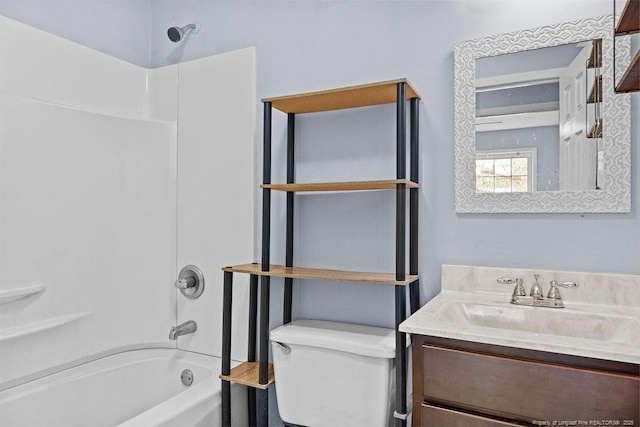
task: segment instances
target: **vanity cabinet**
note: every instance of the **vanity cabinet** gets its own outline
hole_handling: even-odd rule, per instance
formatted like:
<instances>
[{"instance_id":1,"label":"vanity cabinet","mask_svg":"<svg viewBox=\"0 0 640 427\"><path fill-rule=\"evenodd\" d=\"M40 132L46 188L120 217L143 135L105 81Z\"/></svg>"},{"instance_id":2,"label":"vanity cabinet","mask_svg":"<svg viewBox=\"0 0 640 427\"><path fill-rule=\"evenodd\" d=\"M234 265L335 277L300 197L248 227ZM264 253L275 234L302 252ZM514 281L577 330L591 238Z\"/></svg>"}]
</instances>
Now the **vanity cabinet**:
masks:
<instances>
[{"instance_id":1,"label":"vanity cabinet","mask_svg":"<svg viewBox=\"0 0 640 427\"><path fill-rule=\"evenodd\" d=\"M413 426L470 426L552 425L585 425L640 426L640 388L639 365L567 355L426 336L413 335Z\"/></svg>"}]
</instances>

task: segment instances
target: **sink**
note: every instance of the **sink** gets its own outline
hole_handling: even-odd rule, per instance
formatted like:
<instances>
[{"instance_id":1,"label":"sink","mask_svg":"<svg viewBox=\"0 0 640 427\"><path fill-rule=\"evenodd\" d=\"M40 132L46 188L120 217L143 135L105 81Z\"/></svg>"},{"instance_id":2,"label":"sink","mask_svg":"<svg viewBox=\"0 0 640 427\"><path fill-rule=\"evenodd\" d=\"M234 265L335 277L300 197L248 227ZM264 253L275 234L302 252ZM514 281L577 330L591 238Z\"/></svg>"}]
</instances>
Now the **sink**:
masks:
<instances>
[{"instance_id":1,"label":"sink","mask_svg":"<svg viewBox=\"0 0 640 427\"><path fill-rule=\"evenodd\" d=\"M536 334L551 335L636 345L640 345L640 323L637 319L622 315L570 311L566 309L554 309L536 308L505 305L498 305L451 301L444 304L434 315L436 320L461 325L468 325L499 329L513 330Z\"/></svg>"}]
</instances>

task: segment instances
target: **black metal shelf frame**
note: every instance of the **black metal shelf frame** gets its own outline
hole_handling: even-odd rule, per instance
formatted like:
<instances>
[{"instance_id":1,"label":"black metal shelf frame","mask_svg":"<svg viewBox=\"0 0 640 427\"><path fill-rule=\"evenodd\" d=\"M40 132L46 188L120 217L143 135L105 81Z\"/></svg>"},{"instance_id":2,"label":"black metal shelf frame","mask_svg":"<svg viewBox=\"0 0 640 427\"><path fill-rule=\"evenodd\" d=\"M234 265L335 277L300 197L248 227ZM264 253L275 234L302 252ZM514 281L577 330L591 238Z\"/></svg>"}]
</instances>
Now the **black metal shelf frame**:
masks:
<instances>
[{"instance_id":1,"label":"black metal shelf frame","mask_svg":"<svg viewBox=\"0 0 640 427\"><path fill-rule=\"evenodd\" d=\"M259 385L268 385L270 276L260 275L259 331L258 326L258 277L252 273L250 278L248 348L247 362L256 362L256 337L259 344ZM406 389L407 383L407 363L406 334L399 332L398 327L407 318L406 307L407 292L404 285L397 284L395 288L396 371L396 410L394 414L396 425L404 427L408 418ZM396 83L396 139L397 179L405 179L407 174L406 129L406 81ZM396 184L396 281L404 281L406 274L406 183ZM222 355L222 375L229 375L231 370L231 313L233 272L224 271ZM409 274L418 275L418 214L419 188L409 188ZM419 182L419 98L410 98L410 181ZM248 387L249 425L268 426L268 389L257 390L253 387ZM262 238L261 271L269 271L270 261L270 234L271 188L262 188ZM271 184L271 158L272 102L263 101L264 116L263 131L263 184ZM286 192L286 267L293 267L295 192ZM295 183L295 113L287 113L288 128L287 133L287 183ZM292 321L293 278L284 278L283 311L282 317L284 325ZM222 379L222 426L231 426L231 405L230 382ZM412 314L420 307L419 279L408 284L410 308Z\"/></svg>"}]
</instances>

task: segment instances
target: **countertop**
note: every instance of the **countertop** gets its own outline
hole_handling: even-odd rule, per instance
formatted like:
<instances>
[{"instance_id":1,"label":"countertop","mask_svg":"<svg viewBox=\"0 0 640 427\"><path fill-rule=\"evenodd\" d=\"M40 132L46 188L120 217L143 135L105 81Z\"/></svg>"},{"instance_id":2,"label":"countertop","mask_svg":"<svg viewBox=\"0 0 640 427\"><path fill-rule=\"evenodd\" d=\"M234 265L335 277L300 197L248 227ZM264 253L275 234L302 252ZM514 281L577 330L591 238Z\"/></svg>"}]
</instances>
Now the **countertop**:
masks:
<instances>
[{"instance_id":1,"label":"countertop","mask_svg":"<svg viewBox=\"0 0 640 427\"><path fill-rule=\"evenodd\" d=\"M442 292L400 325L400 331L413 334L425 335L580 356L631 363L640 364L640 305L637 300L640 295L640 276L522 270L463 266L445 266L443 270ZM534 272L542 275L541 284L546 294L548 287L548 281L552 279L564 281L578 278L580 287L575 289L561 289L566 308L527 307L510 304L512 286L494 285L497 277L527 277ZM562 317L561 321L556 323L552 333L541 333L498 327L480 326L464 321L457 321L456 316L449 316L452 304L461 307L465 305L481 309L488 306L489 311L514 313L526 315ZM533 280L525 280L527 292ZM610 321L615 327L602 324ZM601 336L597 339L592 339L593 334Z\"/></svg>"}]
</instances>

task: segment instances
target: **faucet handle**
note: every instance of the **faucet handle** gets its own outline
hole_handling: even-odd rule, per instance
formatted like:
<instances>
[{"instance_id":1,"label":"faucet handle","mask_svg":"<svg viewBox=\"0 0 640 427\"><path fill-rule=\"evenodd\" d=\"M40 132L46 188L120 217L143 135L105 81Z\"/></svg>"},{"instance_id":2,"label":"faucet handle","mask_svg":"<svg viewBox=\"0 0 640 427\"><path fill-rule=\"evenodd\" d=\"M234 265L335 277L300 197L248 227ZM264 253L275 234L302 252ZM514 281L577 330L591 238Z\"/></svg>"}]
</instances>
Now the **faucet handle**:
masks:
<instances>
[{"instance_id":1,"label":"faucet handle","mask_svg":"<svg viewBox=\"0 0 640 427\"><path fill-rule=\"evenodd\" d=\"M556 280L552 280L550 283L550 288L548 293L547 298L556 299L561 299L560 291L559 291L558 287L568 288L579 287L577 283L569 281L563 282L559 282Z\"/></svg>"},{"instance_id":2,"label":"faucet handle","mask_svg":"<svg viewBox=\"0 0 640 427\"><path fill-rule=\"evenodd\" d=\"M523 285L523 279L519 278L502 277L497 279L497 283L502 284L510 285L514 284L516 285L513 292L513 296L526 296L526 292Z\"/></svg>"},{"instance_id":3,"label":"faucet handle","mask_svg":"<svg viewBox=\"0 0 640 427\"><path fill-rule=\"evenodd\" d=\"M196 285L196 281L195 277L191 276L187 276L177 280L175 283L175 287L182 290L192 288Z\"/></svg>"},{"instance_id":4,"label":"faucet handle","mask_svg":"<svg viewBox=\"0 0 640 427\"><path fill-rule=\"evenodd\" d=\"M551 286L558 286L566 288L574 287L578 287L578 284L575 282L568 281L559 283L558 281L554 280L553 279L550 283Z\"/></svg>"},{"instance_id":5,"label":"faucet handle","mask_svg":"<svg viewBox=\"0 0 640 427\"><path fill-rule=\"evenodd\" d=\"M181 269L178 278L174 285L186 297L190 299L196 299L203 293L205 284L203 272L195 265L187 265Z\"/></svg>"}]
</instances>

